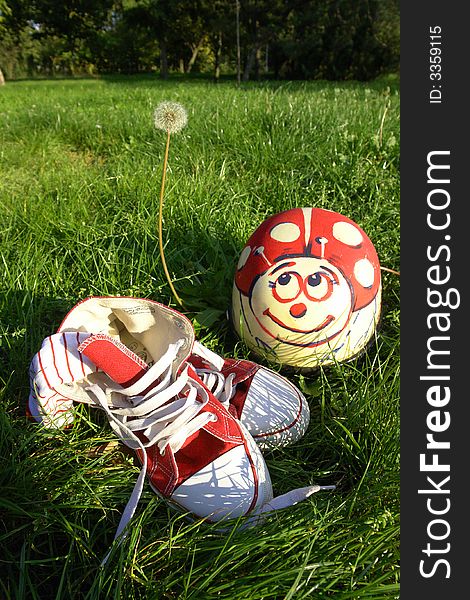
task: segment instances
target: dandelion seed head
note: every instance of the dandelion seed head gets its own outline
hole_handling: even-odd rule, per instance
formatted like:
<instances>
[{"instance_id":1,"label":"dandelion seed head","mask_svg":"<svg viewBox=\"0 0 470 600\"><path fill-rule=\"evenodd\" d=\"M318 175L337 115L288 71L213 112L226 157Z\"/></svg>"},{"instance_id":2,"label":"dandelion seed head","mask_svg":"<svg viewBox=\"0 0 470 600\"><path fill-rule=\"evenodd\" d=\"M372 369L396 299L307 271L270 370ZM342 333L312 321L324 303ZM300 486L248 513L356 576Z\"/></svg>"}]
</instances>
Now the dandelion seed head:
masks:
<instances>
[{"instance_id":1,"label":"dandelion seed head","mask_svg":"<svg viewBox=\"0 0 470 600\"><path fill-rule=\"evenodd\" d=\"M180 131L187 125L187 113L185 108L181 104L174 102L164 101L157 106L154 113L154 122L156 128L172 134Z\"/></svg>"}]
</instances>

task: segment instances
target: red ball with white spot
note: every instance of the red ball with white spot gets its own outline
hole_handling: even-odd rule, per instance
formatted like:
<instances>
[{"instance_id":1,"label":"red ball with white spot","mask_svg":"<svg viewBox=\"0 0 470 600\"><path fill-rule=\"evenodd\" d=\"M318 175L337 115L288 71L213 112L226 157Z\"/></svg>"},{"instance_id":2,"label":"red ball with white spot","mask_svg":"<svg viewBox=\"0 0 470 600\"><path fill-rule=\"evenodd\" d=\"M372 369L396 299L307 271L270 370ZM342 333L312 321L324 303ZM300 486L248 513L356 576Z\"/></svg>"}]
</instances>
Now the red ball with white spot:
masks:
<instances>
[{"instance_id":1,"label":"red ball with white spot","mask_svg":"<svg viewBox=\"0 0 470 600\"><path fill-rule=\"evenodd\" d=\"M252 349L269 356L281 364L307 368L349 359L360 353L371 339L380 316L381 298L380 264L374 246L366 234L354 221L336 212L315 208L296 208L274 215L262 223L249 239L240 256L234 283L232 309L232 318L236 330Z\"/></svg>"}]
</instances>

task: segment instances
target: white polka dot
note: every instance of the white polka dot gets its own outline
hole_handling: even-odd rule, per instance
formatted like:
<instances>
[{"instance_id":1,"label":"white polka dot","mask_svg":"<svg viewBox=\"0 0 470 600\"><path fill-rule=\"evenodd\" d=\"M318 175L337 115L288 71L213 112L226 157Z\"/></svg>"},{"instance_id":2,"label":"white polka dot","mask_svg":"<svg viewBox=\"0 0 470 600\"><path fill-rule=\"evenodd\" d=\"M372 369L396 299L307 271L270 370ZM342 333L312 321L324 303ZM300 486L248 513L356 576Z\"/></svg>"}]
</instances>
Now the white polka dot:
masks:
<instances>
[{"instance_id":1,"label":"white polka dot","mask_svg":"<svg viewBox=\"0 0 470 600\"><path fill-rule=\"evenodd\" d=\"M375 276L373 264L366 258L357 261L354 267L354 275L358 282L365 288L369 288L373 285Z\"/></svg>"},{"instance_id":2,"label":"white polka dot","mask_svg":"<svg viewBox=\"0 0 470 600\"><path fill-rule=\"evenodd\" d=\"M251 248L250 246L246 246L243 250L241 254L238 262L237 269L239 270L244 267L251 253Z\"/></svg>"},{"instance_id":3,"label":"white polka dot","mask_svg":"<svg viewBox=\"0 0 470 600\"><path fill-rule=\"evenodd\" d=\"M363 237L359 229L352 224L347 222L341 221L335 223L333 227L333 236L339 241L349 246L358 246L363 241Z\"/></svg>"},{"instance_id":4,"label":"white polka dot","mask_svg":"<svg viewBox=\"0 0 470 600\"><path fill-rule=\"evenodd\" d=\"M299 226L294 223L281 223L273 227L273 228L270 232L270 236L277 241L282 242L292 242L296 240L300 237L301 233Z\"/></svg>"}]
</instances>

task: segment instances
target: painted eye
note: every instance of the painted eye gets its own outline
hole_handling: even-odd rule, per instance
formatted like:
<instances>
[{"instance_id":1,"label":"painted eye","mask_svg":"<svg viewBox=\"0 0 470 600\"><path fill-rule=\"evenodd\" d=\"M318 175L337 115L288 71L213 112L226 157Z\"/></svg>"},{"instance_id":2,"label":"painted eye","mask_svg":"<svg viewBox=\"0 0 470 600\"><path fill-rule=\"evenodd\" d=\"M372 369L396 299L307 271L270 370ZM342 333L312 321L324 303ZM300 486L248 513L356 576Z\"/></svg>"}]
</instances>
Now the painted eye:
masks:
<instances>
[{"instance_id":1,"label":"painted eye","mask_svg":"<svg viewBox=\"0 0 470 600\"><path fill-rule=\"evenodd\" d=\"M308 276L305 281L305 293L308 298L313 301L323 301L329 298L333 291L335 280L330 273L323 271L318 271Z\"/></svg>"},{"instance_id":2,"label":"painted eye","mask_svg":"<svg viewBox=\"0 0 470 600\"><path fill-rule=\"evenodd\" d=\"M294 272L287 272L280 274L276 281L271 285L272 293L275 299L282 303L289 302L297 298L301 292L302 288L302 279L298 273Z\"/></svg>"},{"instance_id":3,"label":"painted eye","mask_svg":"<svg viewBox=\"0 0 470 600\"><path fill-rule=\"evenodd\" d=\"M307 285L314 287L318 286L321 283L322 279L320 273L314 273L316 274L309 275L307 279Z\"/></svg>"}]
</instances>

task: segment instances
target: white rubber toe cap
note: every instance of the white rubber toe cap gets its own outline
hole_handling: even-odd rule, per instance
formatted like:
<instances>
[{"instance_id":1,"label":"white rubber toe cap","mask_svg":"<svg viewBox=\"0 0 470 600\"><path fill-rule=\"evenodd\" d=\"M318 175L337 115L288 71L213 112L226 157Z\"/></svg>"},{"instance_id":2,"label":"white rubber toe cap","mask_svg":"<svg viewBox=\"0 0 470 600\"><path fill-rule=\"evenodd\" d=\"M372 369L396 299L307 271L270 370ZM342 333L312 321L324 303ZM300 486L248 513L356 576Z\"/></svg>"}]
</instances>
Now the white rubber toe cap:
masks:
<instances>
[{"instance_id":1,"label":"white rubber toe cap","mask_svg":"<svg viewBox=\"0 0 470 600\"><path fill-rule=\"evenodd\" d=\"M226 518L236 518L254 511L272 499L272 487L269 473L263 458L255 443L251 440L248 444L248 453L244 445L235 447L225 453L193 475L187 480L176 488L171 497L171 501L175 502L180 506L198 516L207 518L212 521L219 521Z\"/></svg>"},{"instance_id":2,"label":"white rubber toe cap","mask_svg":"<svg viewBox=\"0 0 470 600\"><path fill-rule=\"evenodd\" d=\"M266 449L287 445L295 442L303 436L309 424L310 414L308 403L300 391L285 378L273 371L262 367L256 372L247 395L240 420L250 432L259 446Z\"/></svg>"}]
</instances>

